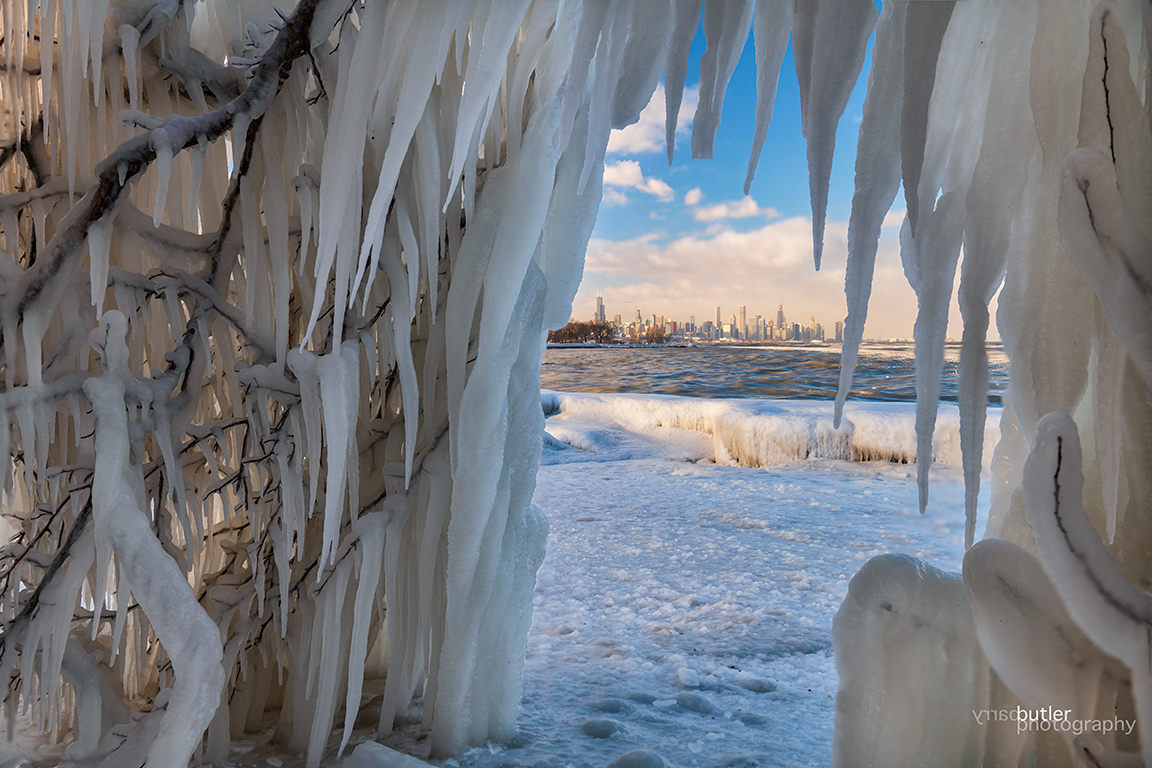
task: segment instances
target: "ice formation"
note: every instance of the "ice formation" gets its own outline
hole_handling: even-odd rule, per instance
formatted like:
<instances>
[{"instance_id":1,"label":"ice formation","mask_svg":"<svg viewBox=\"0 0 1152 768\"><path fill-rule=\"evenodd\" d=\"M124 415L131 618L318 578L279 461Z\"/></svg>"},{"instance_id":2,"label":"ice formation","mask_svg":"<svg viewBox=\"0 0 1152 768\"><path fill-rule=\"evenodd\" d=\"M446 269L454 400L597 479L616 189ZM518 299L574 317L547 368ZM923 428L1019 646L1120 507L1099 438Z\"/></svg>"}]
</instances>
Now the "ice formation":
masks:
<instances>
[{"instance_id":1,"label":"ice formation","mask_svg":"<svg viewBox=\"0 0 1152 768\"><path fill-rule=\"evenodd\" d=\"M538 378L544 330L566 322L599 200L608 131L634 121L664 72L669 138L674 135L692 39L702 19L705 43L691 153L710 157L729 77L752 29L760 68L751 179L769 119L786 40L791 35L810 162L817 267L835 128L875 28L849 241L843 396L863 331L880 223L902 180L908 214L902 237L905 272L918 297L916 456L926 505L948 304L958 268L965 329L958 434L969 487L970 541L985 439L987 305L1001 284L998 324L1013 366L993 467L993 510L986 533L1033 551L1083 635L1126 664L1142 722L1149 723L1148 668L1137 663L1138 637L1110 647L1088 626L1113 586L1139 603L1150 579L1148 382L1152 380L1149 85L1150 5L1136 2L901 2L823 2L684 0L482 0L416 3L303 0L285 12L266 0L4 0L0 156L0 365L0 502L17 532L0 551L0 670L9 675L8 717L22 706L55 736L70 738L73 762L182 766L197 753L218 760L231 740L279 709L278 737L317 766L331 725L350 716L384 674L381 733L419 697L434 757L513 734L532 589L548 525L530 503L543 433ZM987 633L987 612L1007 610L974 574L971 610L960 598L929 618L961 643L947 664L926 638L901 639L925 661L915 677L895 663L861 683L904 692L885 698L892 716L940 676L991 702L1045 690L1015 668L1013 643ZM1086 591L1037 529L1036 490L1024 467L1041 418L1056 411L1074 420L1083 444L1083 510L1104 541L1078 532L1107 588ZM856 619L839 621L840 647L859 632L862 652L842 658L845 680L859 679L886 619L880 593L959 587L914 563L879 563L859 582ZM907 722L891 716L886 744L906 756L969 748L971 724L944 700ZM848 755L867 724L845 693L836 748ZM1023 578L1050 608L1025 623L1038 637L1063 620L1033 569ZM966 754L992 763L1029 746L980 738ZM687 415L740 446L761 439L724 428L723 414ZM1071 746L1116 761L1136 745L1081 741ZM978 684L974 630L995 673ZM1003 572L1030 568L1015 550L1001 551ZM1139 613L1103 619L1123 634L1139 624ZM1040 437L1032 468L1050 461L1051 439Z\"/></svg>"},{"instance_id":2,"label":"ice formation","mask_svg":"<svg viewBox=\"0 0 1152 768\"><path fill-rule=\"evenodd\" d=\"M612 448L616 440L602 425L612 425L635 435L646 436L678 447L680 457L694 461L704 460L725 466L769 467L810 459L832 459L848 461L880 461L911 465L916 462L917 445L915 422L904 403L851 403L839 427L834 427L825 402L801 401L693 398L663 395L595 394L574 394L545 391L542 395L543 410L550 420L546 437L596 455ZM962 459L959 413L955 407L946 406L935 428L931 461L938 464L960 466ZM987 435L986 455L990 456L998 436L993 427ZM597 425L591 433L581 427L590 424Z\"/></svg>"}]
</instances>

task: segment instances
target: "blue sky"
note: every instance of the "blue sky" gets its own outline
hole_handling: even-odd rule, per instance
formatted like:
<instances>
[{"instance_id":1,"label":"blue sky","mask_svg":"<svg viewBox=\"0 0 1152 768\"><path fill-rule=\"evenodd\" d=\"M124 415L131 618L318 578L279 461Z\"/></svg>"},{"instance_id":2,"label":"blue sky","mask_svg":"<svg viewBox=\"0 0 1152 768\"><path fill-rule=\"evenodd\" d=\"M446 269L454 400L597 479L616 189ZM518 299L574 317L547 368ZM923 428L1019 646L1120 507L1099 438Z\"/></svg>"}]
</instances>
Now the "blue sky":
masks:
<instances>
[{"instance_id":1,"label":"blue sky","mask_svg":"<svg viewBox=\"0 0 1152 768\"><path fill-rule=\"evenodd\" d=\"M718 305L726 322L742 303L751 318L758 314L773 318L782 303L789 320L806 324L811 316L829 328L845 316L843 285L846 233L853 187L856 138L865 96L868 60L839 126L831 180L822 271L815 273L812 262L810 203L805 142L801 134L799 93L790 47L783 63L771 125L748 197L741 194L753 137L756 100L754 46L750 38L729 84L712 160L691 160L689 127L695 108L698 64L705 45L700 31L694 41L673 166L667 164L664 142L664 92L661 84L638 124L613 134L606 160L604 199L588 251L583 281L573 304L573 317L591 317L598 292L603 294L607 312L634 319L637 308L646 317L659 313L676 320L713 320ZM903 278L896 239L904 207L902 192L897 197L882 234L866 338L911 337L917 300ZM950 335L959 335L958 316L950 324Z\"/></svg>"}]
</instances>

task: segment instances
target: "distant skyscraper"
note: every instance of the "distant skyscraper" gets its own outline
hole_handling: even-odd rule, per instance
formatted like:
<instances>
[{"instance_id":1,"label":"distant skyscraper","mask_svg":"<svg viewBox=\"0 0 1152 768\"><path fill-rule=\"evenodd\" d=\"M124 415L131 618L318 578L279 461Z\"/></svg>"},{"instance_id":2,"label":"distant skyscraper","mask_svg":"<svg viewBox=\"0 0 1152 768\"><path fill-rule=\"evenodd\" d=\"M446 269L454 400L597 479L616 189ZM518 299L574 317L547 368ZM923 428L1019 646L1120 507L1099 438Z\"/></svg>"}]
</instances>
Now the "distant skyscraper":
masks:
<instances>
[{"instance_id":1,"label":"distant skyscraper","mask_svg":"<svg viewBox=\"0 0 1152 768\"><path fill-rule=\"evenodd\" d=\"M843 321L836 321L835 326L835 341L839 342L843 341Z\"/></svg>"},{"instance_id":2,"label":"distant skyscraper","mask_svg":"<svg viewBox=\"0 0 1152 768\"><path fill-rule=\"evenodd\" d=\"M747 339L748 335L747 316L747 310L745 305L740 305L738 308L738 317L737 324L739 332L741 338Z\"/></svg>"},{"instance_id":3,"label":"distant skyscraper","mask_svg":"<svg viewBox=\"0 0 1152 768\"><path fill-rule=\"evenodd\" d=\"M717 306L716 309L716 325L718 328L722 326L721 315L721 307Z\"/></svg>"},{"instance_id":4,"label":"distant skyscraper","mask_svg":"<svg viewBox=\"0 0 1152 768\"><path fill-rule=\"evenodd\" d=\"M606 314L602 296L596 296L596 310L594 320L599 323L606 323Z\"/></svg>"},{"instance_id":5,"label":"distant skyscraper","mask_svg":"<svg viewBox=\"0 0 1152 768\"><path fill-rule=\"evenodd\" d=\"M784 327L785 323L784 318L784 313L782 304L778 305L778 310L776 322L776 327L780 328Z\"/></svg>"}]
</instances>

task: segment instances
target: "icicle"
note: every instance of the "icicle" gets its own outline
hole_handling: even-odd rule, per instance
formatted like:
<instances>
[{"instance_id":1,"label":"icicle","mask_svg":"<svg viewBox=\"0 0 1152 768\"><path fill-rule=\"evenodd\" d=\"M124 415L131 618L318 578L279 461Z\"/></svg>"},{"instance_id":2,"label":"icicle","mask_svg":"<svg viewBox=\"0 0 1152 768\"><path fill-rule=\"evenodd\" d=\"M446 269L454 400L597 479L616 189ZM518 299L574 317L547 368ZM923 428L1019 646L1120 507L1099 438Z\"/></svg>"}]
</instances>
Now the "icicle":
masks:
<instances>
[{"instance_id":1,"label":"icicle","mask_svg":"<svg viewBox=\"0 0 1152 768\"><path fill-rule=\"evenodd\" d=\"M913 240L909 233L910 221L906 218L901 240L901 254L907 276L918 296L919 308L914 328L916 367L915 375L916 389L917 477L920 511L926 511L928 496L928 479L932 456L932 442L940 390L947 326L947 315L962 236L964 217L963 190L944 193L933 213L934 225L930 231L921 233L923 239Z\"/></svg>"},{"instance_id":2,"label":"icicle","mask_svg":"<svg viewBox=\"0 0 1152 768\"><path fill-rule=\"evenodd\" d=\"M926 138L930 100L936 76L937 61L941 44L955 5L954 0L939 0L935 2L908 4L904 41L904 83L900 131L903 180L910 231L915 236L918 225L919 209L918 192Z\"/></svg>"},{"instance_id":3,"label":"icicle","mask_svg":"<svg viewBox=\"0 0 1152 768\"><path fill-rule=\"evenodd\" d=\"M192 176L189 184L188 195L188 201L186 213L187 219L191 222L197 221L197 200L203 171L204 149L200 147L194 147L191 153L191 162Z\"/></svg>"},{"instance_id":4,"label":"icicle","mask_svg":"<svg viewBox=\"0 0 1152 768\"><path fill-rule=\"evenodd\" d=\"M813 33L812 58L807 67L810 76L809 89L804 108L804 122L809 170L809 181L812 209L814 262L816 271L820 269L827 204L836 130L863 65L864 55L877 18L877 11L872 0L842 0L834 4L824 3L819 5Z\"/></svg>"},{"instance_id":5,"label":"icicle","mask_svg":"<svg viewBox=\"0 0 1152 768\"><path fill-rule=\"evenodd\" d=\"M139 50L140 34L134 26L127 24L123 24L118 31L121 40L126 78L128 82L129 94L129 105L132 110L138 110L140 105L140 54Z\"/></svg>"},{"instance_id":6,"label":"icicle","mask_svg":"<svg viewBox=\"0 0 1152 768\"><path fill-rule=\"evenodd\" d=\"M369 253L373 246L379 248L384 222L395 193L395 188L418 125L422 118L436 74L444 63L447 52L447 40L442 39L441 30L443 19L434 14L424 14L413 30L402 83L397 98L394 121L381 168L378 184L368 215L363 243L360 252L357 278L353 284L353 293L359 288L360 276L368 262ZM409 259L409 271L414 270L417 278L419 274L418 261ZM501 5L513 6L512 2L505 0ZM466 91L464 98L468 98L470 91ZM507 51L505 46L497 50ZM441 47L436 47L439 39Z\"/></svg>"},{"instance_id":7,"label":"icicle","mask_svg":"<svg viewBox=\"0 0 1152 768\"><path fill-rule=\"evenodd\" d=\"M296 264L296 271L299 276L303 276L305 264L312 237L317 195L317 183L318 175L315 169L307 164L301 167L301 174L293 178L293 184L296 191L300 208L300 215L302 231L299 255Z\"/></svg>"},{"instance_id":8,"label":"icicle","mask_svg":"<svg viewBox=\"0 0 1152 768\"><path fill-rule=\"evenodd\" d=\"M334 264L341 234L348 229L351 208L360 209L364 141L372 99L365 95L374 92L381 50L372 50L373 46L357 46L352 24L343 24L341 28L339 54L339 89L335 95L332 113L334 118L325 138L322 167L325 179L340 179L339 183L322 183L319 198L319 223L315 275L319 285L325 284ZM386 10L384 5L372 4L365 7L359 35L370 40L382 40ZM304 338L311 336L324 304L325 291L317 291ZM338 296L347 289L337 284L336 292Z\"/></svg>"},{"instance_id":9,"label":"icicle","mask_svg":"<svg viewBox=\"0 0 1152 768\"><path fill-rule=\"evenodd\" d=\"M158 228L163 217L165 205L167 198L168 186L171 175L174 153L174 149L167 141L163 131L153 133L156 156L157 184L152 221L154 227Z\"/></svg>"},{"instance_id":10,"label":"icicle","mask_svg":"<svg viewBox=\"0 0 1152 768\"><path fill-rule=\"evenodd\" d=\"M5 504L5 496L12 495L12 475L11 470L12 464L10 456L10 426L6 406L0 404L0 505Z\"/></svg>"},{"instance_id":11,"label":"icicle","mask_svg":"<svg viewBox=\"0 0 1152 768\"><path fill-rule=\"evenodd\" d=\"M489 101L498 90L506 59L506 54L517 32L529 4L529 0L489 0L491 4L484 33L484 45L471 49L464 80L468 85L461 99L457 121L457 127L448 177L454 180L460 178L468 158L475 150L475 144L470 144L483 126L481 118ZM454 185L441 210L446 211L455 189ZM562 133L558 144L564 146Z\"/></svg>"},{"instance_id":12,"label":"icicle","mask_svg":"<svg viewBox=\"0 0 1152 768\"><path fill-rule=\"evenodd\" d=\"M669 14L666 0L636 0L629 37L623 52L622 77L614 92L611 113L612 128L622 128L638 121L641 110L647 105L648 95L653 93L660 78L672 39L674 16Z\"/></svg>"},{"instance_id":13,"label":"icicle","mask_svg":"<svg viewBox=\"0 0 1152 768\"><path fill-rule=\"evenodd\" d=\"M412 306L411 298L407 293L407 276L400 258L398 235L394 235L383 242L381 265L388 283L392 301L387 311L385 328L391 327L396 361L400 376L401 395L404 417L405 457L405 489L410 482L417 435L417 420L419 404L418 384L411 349L410 316L408 308Z\"/></svg>"},{"instance_id":14,"label":"icicle","mask_svg":"<svg viewBox=\"0 0 1152 768\"><path fill-rule=\"evenodd\" d=\"M322 566L334 556L343 515L349 470L349 454L356 457L354 421L358 403L350 398L349 377L358 389L359 359L358 342L348 341L341 349L340 353L318 361L320 397L323 410L327 473L325 493L324 536L320 561ZM355 507L357 500L352 498L351 506Z\"/></svg>"},{"instance_id":15,"label":"icicle","mask_svg":"<svg viewBox=\"0 0 1152 768\"><path fill-rule=\"evenodd\" d=\"M965 478L965 547L971 547L974 539L988 394L987 356L985 343L989 319L988 306L1003 277L1007 263L1015 211L1027 180L1029 154L1019 148L1035 144L1024 78L1012 76L1028 67L1028 51L1020 46L996 46L1000 54L994 66L984 128L985 137L966 198L968 217L965 225L964 252L959 293L960 312L964 322L958 390L963 469ZM1008 4L999 30L987 43L999 43L998 34L1031 34L1037 10L1028 4Z\"/></svg>"},{"instance_id":16,"label":"icicle","mask_svg":"<svg viewBox=\"0 0 1152 768\"><path fill-rule=\"evenodd\" d=\"M290 264L288 203L280 156L283 137L267 132L281 126L279 112L274 123L267 113L264 125L265 132L261 140L266 175L262 199L272 276L273 323L277 363L283 366L288 346L290 314Z\"/></svg>"},{"instance_id":17,"label":"icicle","mask_svg":"<svg viewBox=\"0 0 1152 768\"><path fill-rule=\"evenodd\" d=\"M561 111L559 136L557 144L561 152L566 149L576 111L584 95L588 74L607 15L611 3L607 0L594 0L580 5L580 18L572 53L572 58ZM697 9L696 19L700 15Z\"/></svg>"},{"instance_id":18,"label":"icicle","mask_svg":"<svg viewBox=\"0 0 1152 768\"><path fill-rule=\"evenodd\" d=\"M101 106L103 97L102 80L103 45L103 32L111 0L96 0L91 4L93 8L89 39L89 48L91 63L91 73L90 82L92 83L94 103L97 107Z\"/></svg>"},{"instance_id":19,"label":"icicle","mask_svg":"<svg viewBox=\"0 0 1152 768\"><path fill-rule=\"evenodd\" d=\"M899 117L903 86L902 58L906 3L886 3L878 24L866 99L864 103L857 148L855 186L849 223L845 286L847 309L833 422L835 428L840 428L844 404L848 395L865 326L879 238L884 219L899 188L900 172Z\"/></svg>"},{"instance_id":20,"label":"icicle","mask_svg":"<svg viewBox=\"0 0 1152 768\"><path fill-rule=\"evenodd\" d=\"M740 57L752 20L753 3L748 0L736 2L722 2L718 0L705 0L703 28L707 44L700 62L700 86L699 100L693 123L691 142L692 158L711 158L716 134L720 123L722 103L728 83Z\"/></svg>"},{"instance_id":21,"label":"icicle","mask_svg":"<svg viewBox=\"0 0 1152 768\"><path fill-rule=\"evenodd\" d=\"M563 23L557 17L554 8L543 3L534 3L530 9L526 24L526 29L519 53L515 58L515 66L507 88L509 94L506 117L506 142L509 161L518 156L522 135L525 101L530 83L544 46L556 23ZM433 105L435 100L431 98L423 120L428 126L422 126L417 134L417 141L421 152L425 151L420 143L421 133L426 130L435 136L435 122L427 112Z\"/></svg>"},{"instance_id":22,"label":"icicle","mask_svg":"<svg viewBox=\"0 0 1152 768\"><path fill-rule=\"evenodd\" d=\"M666 153L669 166L672 165L677 124L688 68L690 47L700 20L701 0L672 0L673 9L672 13L675 20L669 47L664 79L666 106Z\"/></svg>"},{"instance_id":23,"label":"icicle","mask_svg":"<svg viewBox=\"0 0 1152 768\"><path fill-rule=\"evenodd\" d=\"M1127 359L1122 346L1105 323L1100 325L1095 341L1094 422L1096 451L1100 465L1106 529L1109 544L1113 544L1123 509L1121 488L1126 485L1124 474L1123 451L1123 390Z\"/></svg>"},{"instance_id":24,"label":"icicle","mask_svg":"<svg viewBox=\"0 0 1152 768\"><path fill-rule=\"evenodd\" d=\"M310 490L310 498L308 508L309 518L315 508L318 491L318 478L322 445L322 423L320 381L316 357L311 353L301 349L289 350L286 360L289 368L296 376L300 385L301 407L304 419L304 454L309 460L308 482Z\"/></svg>"},{"instance_id":25,"label":"icicle","mask_svg":"<svg viewBox=\"0 0 1152 768\"><path fill-rule=\"evenodd\" d=\"M336 685L331 684L339 678L339 668L346 659L344 647L344 607L348 584L352 569L350 559L346 559L335 568L317 600L319 604L312 633L313 657L310 674L325 682L316 694L315 712L308 742L306 764L308 768L319 768L322 753L330 735L335 708Z\"/></svg>"},{"instance_id":26,"label":"icicle","mask_svg":"<svg viewBox=\"0 0 1152 768\"><path fill-rule=\"evenodd\" d=\"M378 606L384 544L385 526L407 500L405 494L387 498L383 509L361 518L356 526L363 558L359 571L357 589L355 594L349 654L348 684L343 734L337 754L342 754L349 740L360 705L370 626Z\"/></svg>"},{"instance_id":27,"label":"icicle","mask_svg":"<svg viewBox=\"0 0 1152 768\"><path fill-rule=\"evenodd\" d=\"M633 0L621 0L613 4L605 27L602 31L595 61L594 78L589 93L591 121L586 142L585 155L598 155L601 147L606 147L609 138L613 90L618 87L627 87L627 80L622 69L624 48L618 41L627 37L633 9ZM582 192L590 177L593 164L587 164L583 170L579 186Z\"/></svg>"},{"instance_id":28,"label":"icicle","mask_svg":"<svg viewBox=\"0 0 1152 768\"><path fill-rule=\"evenodd\" d=\"M745 195L749 194L750 188L771 120L782 62L787 49L792 23L792 0L762 0L757 3L753 25L756 50L757 80L757 101L753 141L743 190Z\"/></svg>"},{"instance_id":29,"label":"icicle","mask_svg":"<svg viewBox=\"0 0 1152 768\"><path fill-rule=\"evenodd\" d=\"M425 111L415 135L417 153L415 161L417 208L420 215L421 231L421 249L425 262L423 268L427 283L429 306L433 308L430 321L435 324L437 317L440 244L440 234L443 230L439 201L443 192L442 185L442 172L439 140L436 134L435 113L435 100L431 97L425 107ZM367 299L371 286L371 277L364 294ZM515 145L518 151L518 141Z\"/></svg>"},{"instance_id":30,"label":"icicle","mask_svg":"<svg viewBox=\"0 0 1152 768\"><path fill-rule=\"evenodd\" d=\"M108 283L109 257L116 209L113 208L89 226L88 234L90 269L91 300L96 309L97 319L101 316L104 299Z\"/></svg>"},{"instance_id":31,"label":"icicle","mask_svg":"<svg viewBox=\"0 0 1152 768\"><path fill-rule=\"evenodd\" d=\"M41 105L47 109L52 103L52 85L53 81L54 45L40 44L40 65ZM42 43L51 40L55 40L55 32L57 12L57 0L44 0L40 5L39 11L40 33ZM46 145L55 134L50 134L49 126L52 121L48 119L42 119L43 139ZM29 19L33 16L32 6L29 10ZM32 32L32 23L28 32Z\"/></svg>"}]
</instances>

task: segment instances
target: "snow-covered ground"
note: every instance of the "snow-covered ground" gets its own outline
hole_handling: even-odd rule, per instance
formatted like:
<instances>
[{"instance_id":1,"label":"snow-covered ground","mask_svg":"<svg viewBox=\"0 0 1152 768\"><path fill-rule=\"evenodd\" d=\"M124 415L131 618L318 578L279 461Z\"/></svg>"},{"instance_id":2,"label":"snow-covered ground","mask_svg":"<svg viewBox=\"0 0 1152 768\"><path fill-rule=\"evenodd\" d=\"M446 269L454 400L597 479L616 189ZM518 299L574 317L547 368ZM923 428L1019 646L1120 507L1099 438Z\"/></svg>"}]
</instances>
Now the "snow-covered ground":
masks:
<instances>
[{"instance_id":1,"label":"snow-covered ground","mask_svg":"<svg viewBox=\"0 0 1152 768\"><path fill-rule=\"evenodd\" d=\"M630 750L650 750L677 766L818 766L830 764L836 677L830 626L852 576L869 557L886 552L910 553L947 570L959 570L963 549L963 487L958 467L942 463L934 467L931 508L926 516L918 515L913 464L802 458L772 467L717 466L705 411L728 414L714 422L792 446L830 427L830 403L771 401L704 401L686 398L615 395L545 395L549 436L534 498L551 522L548 553L539 574L521 706L522 744L512 749L493 747L471 751L457 762L463 766L606 766ZM872 426L892 424L891 438L911 438L912 404L849 405L846 418ZM944 407L937 436L947 442L957 411ZM677 418L698 431L661 425Z\"/></svg>"},{"instance_id":2,"label":"snow-covered ground","mask_svg":"<svg viewBox=\"0 0 1152 768\"><path fill-rule=\"evenodd\" d=\"M837 679L831 645L831 622L852 577L868 558L886 552L909 553L947 570L959 570L963 547L963 488L954 447L956 409L941 408L929 514L916 513L915 465L904 463L913 451L912 403L848 404L845 428L831 430L831 403L609 395L544 394L546 442L535 498L551 523L548 553L538 575L533 631L529 637L518 742L472 750L446 766L604 768L633 750L647 750L675 766L829 766ZM303 766L303 758L269 744L270 731L237 745L226 766ZM415 722L400 729L385 743L419 756L423 748ZM379 699L364 708L354 743L371 738ZM995 441L996 412L989 417L989 442ZM737 454L746 462L773 466L732 466ZM343 761L330 753L323 765L338 767ZM887 457L869 461L814 456Z\"/></svg>"}]
</instances>

